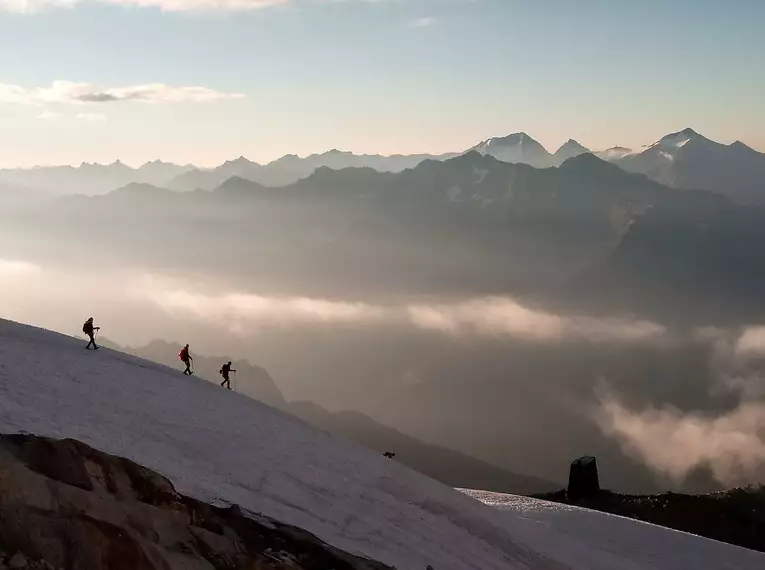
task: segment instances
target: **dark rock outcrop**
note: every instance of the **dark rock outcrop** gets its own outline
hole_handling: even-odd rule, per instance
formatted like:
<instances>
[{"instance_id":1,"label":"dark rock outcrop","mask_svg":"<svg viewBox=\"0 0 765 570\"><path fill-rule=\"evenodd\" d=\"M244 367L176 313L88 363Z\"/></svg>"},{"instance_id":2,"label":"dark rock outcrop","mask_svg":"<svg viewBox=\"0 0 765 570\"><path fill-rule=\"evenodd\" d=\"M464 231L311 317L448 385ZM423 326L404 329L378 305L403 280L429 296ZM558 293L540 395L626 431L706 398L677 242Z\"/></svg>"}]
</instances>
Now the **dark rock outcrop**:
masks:
<instances>
[{"instance_id":1,"label":"dark rock outcrop","mask_svg":"<svg viewBox=\"0 0 765 570\"><path fill-rule=\"evenodd\" d=\"M348 554L326 544L307 532L255 514L243 513L238 506L218 508L178 494L168 479L129 460L103 453L75 440L54 440L28 435L0 435L0 551L15 554L2 562L28 561L28 568L60 568L71 570L266 570L292 569L315 570L384 570L387 566Z\"/></svg>"},{"instance_id":2,"label":"dark rock outcrop","mask_svg":"<svg viewBox=\"0 0 765 570\"><path fill-rule=\"evenodd\" d=\"M596 496L600 490L597 462L594 457L586 456L573 461L570 467L570 471L568 487L568 496L575 499Z\"/></svg>"},{"instance_id":3,"label":"dark rock outcrop","mask_svg":"<svg viewBox=\"0 0 765 570\"><path fill-rule=\"evenodd\" d=\"M571 497L566 490L534 496L541 499L572 505L635 519L759 551L765 552L765 487L755 488L734 489L717 493L697 495L670 493L655 495L626 495L603 491L587 497L577 498Z\"/></svg>"}]
</instances>

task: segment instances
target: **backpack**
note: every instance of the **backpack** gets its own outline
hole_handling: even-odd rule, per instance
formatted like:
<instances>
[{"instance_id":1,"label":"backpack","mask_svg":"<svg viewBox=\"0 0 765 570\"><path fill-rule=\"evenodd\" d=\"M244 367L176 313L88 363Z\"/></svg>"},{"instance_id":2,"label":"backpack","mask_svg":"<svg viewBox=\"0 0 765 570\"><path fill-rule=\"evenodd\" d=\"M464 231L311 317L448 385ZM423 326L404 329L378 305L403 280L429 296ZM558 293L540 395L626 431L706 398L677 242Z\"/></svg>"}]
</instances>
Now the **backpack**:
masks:
<instances>
[{"instance_id":1,"label":"backpack","mask_svg":"<svg viewBox=\"0 0 765 570\"><path fill-rule=\"evenodd\" d=\"M87 334L91 331L90 326L91 326L89 322L85 322L83 325L82 329L83 333Z\"/></svg>"},{"instance_id":2,"label":"backpack","mask_svg":"<svg viewBox=\"0 0 765 570\"><path fill-rule=\"evenodd\" d=\"M179 359L184 362L188 359L188 354L185 348L183 348L179 353Z\"/></svg>"}]
</instances>

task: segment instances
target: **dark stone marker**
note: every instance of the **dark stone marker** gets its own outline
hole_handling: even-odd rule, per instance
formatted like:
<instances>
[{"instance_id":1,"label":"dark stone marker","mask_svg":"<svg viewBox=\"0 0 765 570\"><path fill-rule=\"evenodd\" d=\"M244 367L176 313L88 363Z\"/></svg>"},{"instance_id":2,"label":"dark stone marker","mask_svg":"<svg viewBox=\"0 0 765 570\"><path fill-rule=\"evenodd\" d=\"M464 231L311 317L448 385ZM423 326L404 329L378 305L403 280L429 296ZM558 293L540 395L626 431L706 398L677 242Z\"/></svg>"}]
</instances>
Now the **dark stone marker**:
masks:
<instances>
[{"instance_id":1,"label":"dark stone marker","mask_svg":"<svg viewBox=\"0 0 765 570\"><path fill-rule=\"evenodd\" d=\"M568 487L568 495L569 499L574 500L591 497L597 495L600 490L597 463L595 457L586 456L575 460L571 463Z\"/></svg>"}]
</instances>

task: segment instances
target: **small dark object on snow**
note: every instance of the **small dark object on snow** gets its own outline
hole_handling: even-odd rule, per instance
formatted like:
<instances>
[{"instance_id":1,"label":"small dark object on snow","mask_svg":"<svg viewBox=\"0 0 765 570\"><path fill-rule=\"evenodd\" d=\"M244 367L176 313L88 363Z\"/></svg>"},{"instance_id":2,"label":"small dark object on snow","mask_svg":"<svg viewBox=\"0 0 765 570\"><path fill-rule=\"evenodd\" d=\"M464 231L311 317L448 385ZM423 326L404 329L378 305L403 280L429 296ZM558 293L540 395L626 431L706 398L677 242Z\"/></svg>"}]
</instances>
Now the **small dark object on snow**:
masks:
<instances>
[{"instance_id":1,"label":"small dark object on snow","mask_svg":"<svg viewBox=\"0 0 765 570\"><path fill-rule=\"evenodd\" d=\"M394 458L396 454L391 452L386 452L382 454L387 458L390 459Z\"/></svg>"},{"instance_id":2,"label":"small dark object on snow","mask_svg":"<svg viewBox=\"0 0 765 570\"><path fill-rule=\"evenodd\" d=\"M586 456L575 460L571 463L568 488L568 497L574 500L595 496L600 492L597 463L594 457Z\"/></svg>"}]
</instances>

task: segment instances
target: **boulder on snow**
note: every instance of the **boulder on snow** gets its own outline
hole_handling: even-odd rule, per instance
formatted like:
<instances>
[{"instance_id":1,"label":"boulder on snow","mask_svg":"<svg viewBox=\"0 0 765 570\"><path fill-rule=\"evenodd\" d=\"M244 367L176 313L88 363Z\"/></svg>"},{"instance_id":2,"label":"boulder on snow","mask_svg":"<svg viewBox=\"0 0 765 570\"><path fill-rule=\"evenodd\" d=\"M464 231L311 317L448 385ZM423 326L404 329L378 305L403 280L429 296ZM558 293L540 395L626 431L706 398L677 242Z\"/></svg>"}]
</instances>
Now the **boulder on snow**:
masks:
<instances>
[{"instance_id":1,"label":"boulder on snow","mask_svg":"<svg viewBox=\"0 0 765 570\"><path fill-rule=\"evenodd\" d=\"M572 462L570 469L568 488L568 497L574 500L590 497L598 494L600 491L598 471L596 459L590 456L584 456Z\"/></svg>"},{"instance_id":2,"label":"boulder on snow","mask_svg":"<svg viewBox=\"0 0 765 570\"><path fill-rule=\"evenodd\" d=\"M53 567L68 570L233 570L241 569L306 570L387 570L387 566L348 554L326 544L304 530L277 522L261 515L249 515L238 507L218 508L178 494L168 479L129 460L103 453L75 440L55 440L28 435L2 435L0 439L0 551L17 552L7 564L12 568L34 570Z\"/></svg>"}]
</instances>

